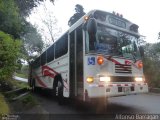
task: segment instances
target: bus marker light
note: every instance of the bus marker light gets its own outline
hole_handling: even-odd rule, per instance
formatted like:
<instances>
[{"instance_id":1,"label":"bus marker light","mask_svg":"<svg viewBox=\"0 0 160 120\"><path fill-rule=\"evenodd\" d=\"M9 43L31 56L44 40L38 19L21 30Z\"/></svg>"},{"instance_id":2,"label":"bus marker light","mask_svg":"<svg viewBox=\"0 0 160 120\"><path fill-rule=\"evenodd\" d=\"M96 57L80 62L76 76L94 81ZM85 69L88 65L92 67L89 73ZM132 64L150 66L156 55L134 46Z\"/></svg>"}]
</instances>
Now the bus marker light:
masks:
<instances>
[{"instance_id":1,"label":"bus marker light","mask_svg":"<svg viewBox=\"0 0 160 120\"><path fill-rule=\"evenodd\" d=\"M89 18L89 16L84 16L84 20L87 21Z\"/></svg>"},{"instance_id":2,"label":"bus marker light","mask_svg":"<svg viewBox=\"0 0 160 120\"><path fill-rule=\"evenodd\" d=\"M104 62L104 58L101 56L100 55L97 59L97 63L100 65L102 65Z\"/></svg>"}]
</instances>

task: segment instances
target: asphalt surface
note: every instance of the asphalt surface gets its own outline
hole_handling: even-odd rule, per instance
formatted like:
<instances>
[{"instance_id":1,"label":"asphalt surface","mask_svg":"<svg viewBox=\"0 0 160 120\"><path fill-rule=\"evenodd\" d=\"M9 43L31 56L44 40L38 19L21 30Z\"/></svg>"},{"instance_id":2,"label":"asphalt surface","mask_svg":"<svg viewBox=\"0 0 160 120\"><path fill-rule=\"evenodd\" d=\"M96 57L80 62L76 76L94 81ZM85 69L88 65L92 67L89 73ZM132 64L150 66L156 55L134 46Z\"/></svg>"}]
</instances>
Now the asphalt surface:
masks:
<instances>
[{"instance_id":1,"label":"asphalt surface","mask_svg":"<svg viewBox=\"0 0 160 120\"><path fill-rule=\"evenodd\" d=\"M103 109L99 110L97 106L81 103L79 103L75 105L75 103L70 101L68 103L67 101L65 105L60 106L58 103L56 98L51 98L51 97L48 93L48 92L42 92L32 94L38 99L38 100L41 106L45 112L43 113L49 115L46 119L53 120L51 119L57 120L61 119L70 120L77 120L75 119L81 120L85 119L90 120L114 120L112 119L118 120L122 119L125 120L129 119L130 120L134 120L140 118L139 120L160 120L160 95L154 93L142 94L125 96L109 98L108 101L107 106L105 110ZM158 115L156 116L151 116L155 118L149 119L149 118L145 116L139 117L136 116L138 115ZM124 115L126 116L131 115L127 118L122 118L125 116L121 116Z\"/></svg>"},{"instance_id":2,"label":"asphalt surface","mask_svg":"<svg viewBox=\"0 0 160 120\"><path fill-rule=\"evenodd\" d=\"M28 79L19 77L17 76L13 76L13 79L24 82L28 82Z\"/></svg>"}]
</instances>

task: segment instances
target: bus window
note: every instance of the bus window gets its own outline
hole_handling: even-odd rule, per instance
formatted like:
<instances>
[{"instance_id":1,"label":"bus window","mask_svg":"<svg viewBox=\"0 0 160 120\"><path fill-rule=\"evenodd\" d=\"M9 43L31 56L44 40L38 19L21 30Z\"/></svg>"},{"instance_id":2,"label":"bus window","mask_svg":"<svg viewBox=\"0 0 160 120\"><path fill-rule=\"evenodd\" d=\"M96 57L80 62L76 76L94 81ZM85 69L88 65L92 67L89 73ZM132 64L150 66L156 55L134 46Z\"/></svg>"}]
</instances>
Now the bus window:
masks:
<instances>
[{"instance_id":1,"label":"bus window","mask_svg":"<svg viewBox=\"0 0 160 120\"><path fill-rule=\"evenodd\" d=\"M66 34L60 38L56 43L55 49L56 53L55 54L55 58L58 58L64 55L68 52L68 34Z\"/></svg>"},{"instance_id":2,"label":"bus window","mask_svg":"<svg viewBox=\"0 0 160 120\"><path fill-rule=\"evenodd\" d=\"M54 43L47 51L47 62L50 62L54 60Z\"/></svg>"},{"instance_id":3,"label":"bus window","mask_svg":"<svg viewBox=\"0 0 160 120\"><path fill-rule=\"evenodd\" d=\"M41 56L41 65L43 66L46 62L46 52L44 52Z\"/></svg>"},{"instance_id":4,"label":"bus window","mask_svg":"<svg viewBox=\"0 0 160 120\"><path fill-rule=\"evenodd\" d=\"M34 62L33 64L35 65L32 67L36 68L40 67L40 57L38 57Z\"/></svg>"}]
</instances>

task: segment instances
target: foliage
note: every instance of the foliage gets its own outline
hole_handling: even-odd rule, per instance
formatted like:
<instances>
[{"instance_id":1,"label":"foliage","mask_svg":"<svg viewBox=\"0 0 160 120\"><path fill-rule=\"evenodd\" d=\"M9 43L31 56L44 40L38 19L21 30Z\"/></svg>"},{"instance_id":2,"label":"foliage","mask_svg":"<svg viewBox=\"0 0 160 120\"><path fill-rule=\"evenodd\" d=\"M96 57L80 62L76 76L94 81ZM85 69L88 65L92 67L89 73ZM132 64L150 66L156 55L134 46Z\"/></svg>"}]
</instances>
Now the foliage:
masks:
<instances>
[{"instance_id":1,"label":"foliage","mask_svg":"<svg viewBox=\"0 0 160 120\"><path fill-rule=\"evenodd\" d=\"M159 48L160 44L159 42L157 43L152 43L154 44L148 43L145 45L144 46L145 53L145 57L143 61L144 65L144 72L146 80L149 84L150 87L160 87L160 74L159 76L160 71L159 66L160 68L160 50Z\"/></svg>"},{"instance_id":2,"label":"foliage","mask_svg":"<svg viewBox=\"0 0 160 120\"><path fill-rule=\"evenodd\" d=\"M43 2L47 0L15 0L16 3L20 11L21 16L25 17L28 16L29 16L29 15L35 6L36 8L40 2ZM54 0L50 0L53 4L54 4Z\"/></svg>"},{"instance_id":3,"label":"foliage","mask_svg":"<svg viewBox=\"0 0 160 120\"><path fill-rule=\"evenodd\" d=\"M18 40L13 39L9 34L5 34L4 32L0 31L0 80L5 80L11 77L12 77L13 72L15 71L16 65L16 61L18 57L21 44L22 43Z\"/></svg>"},{"instance_id":4,"label":"foliage","mask_svg":"<svg viewBox=\"0 0 160 120\"><path fill-rule=\"evenodd\" d=\"M27 56L28 57L32 56L32 53L35 52L41 53L43 48L43 43L42 38L40 34L37 30L37 28L28 22L25 21L25 24L23 25L24 27L24 34L21 35L21 39L23 40L23 46L24 44L23 49L23 54L24 52Z\"/></svg>"},{"instance_id":5,"label":"foliage","mask_svg":"<svg viewBox=\"0 0 160 120\"><path fill-rule=\"evenodd\" d=\"M71 26L77 21L84 15L85 15L85 12L83 10L83 6L78 4L75 6L75 9L76 13L69 19L68 24L70 26Z\"/></svg>"},{"instance_id":6,"label":"foliage","mask_svg":"<svg viewBox=\"0 0 160 120\"><path fill-rule=\"evenodd\" d=\"M13 0L0 0L0 30L1 30L6 33L10 34L14 36L14 38L19 38L19 35L21 31L21 20L19 16L18 9L18 8L14 2Z\"/></svg>"},{"instance_id":7,"label":"foliage","mask_svg":"<svg viewBox=\"0 0 160 120\"><path fill-rule=\"evenodd\" d=\"M43 44L41 37L41 35L37 32L36 27L27 22L24 18L24 16L20 16L19 12L21 12L17 6L18 2L16 5L14 0L0 0L0 30L11 35L15 38L22 38L23 41L24 39L24 45L22 50L26 55L30 54L28 53L30 49L30 52L36 51L35 50L39 52L42 50ZM20 3L23 3L22 0L19 1ZM30 2L25 1L25 2L30 3ZM24 6L22 4L20 5Z\"/></svg>"}]
</instances>

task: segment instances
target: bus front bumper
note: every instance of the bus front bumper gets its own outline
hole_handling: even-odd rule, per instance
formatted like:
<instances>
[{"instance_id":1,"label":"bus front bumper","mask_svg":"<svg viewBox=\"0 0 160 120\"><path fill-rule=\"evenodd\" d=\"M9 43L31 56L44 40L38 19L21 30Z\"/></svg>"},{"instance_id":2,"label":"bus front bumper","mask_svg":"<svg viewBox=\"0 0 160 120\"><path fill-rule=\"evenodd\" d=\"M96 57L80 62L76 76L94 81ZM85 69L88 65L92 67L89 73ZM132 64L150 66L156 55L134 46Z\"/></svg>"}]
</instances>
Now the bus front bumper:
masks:
<instances>
[{"instance_id":1,"label":"bus front bumper","mask_svg":"<svg viewBox=\"0 0 160 120\"><path fill-rule=\"evenodd\" d=\"M87 90L88 94L88 97L91 98L107 97L121 96L126 95L132 94L143 93L147 93L148 91L148 87L147 83L141 83L137 84L117 84L103 85L91 84L89 85Z\"/></svg>"}]
</instances>

